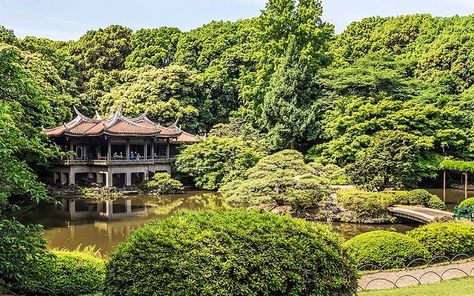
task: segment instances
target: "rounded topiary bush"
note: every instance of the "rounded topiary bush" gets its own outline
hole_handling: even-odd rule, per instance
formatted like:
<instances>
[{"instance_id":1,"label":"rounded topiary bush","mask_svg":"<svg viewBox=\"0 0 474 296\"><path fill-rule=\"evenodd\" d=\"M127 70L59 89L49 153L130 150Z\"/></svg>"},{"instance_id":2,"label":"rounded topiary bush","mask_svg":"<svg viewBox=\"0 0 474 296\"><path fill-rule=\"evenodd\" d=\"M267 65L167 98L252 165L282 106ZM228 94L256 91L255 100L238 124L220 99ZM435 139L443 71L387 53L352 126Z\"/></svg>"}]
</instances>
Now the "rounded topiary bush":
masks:
<instances>
[{"instance_id":1,"label":"rounded topiary bush","mask_svg":"<svg viewBox=\"0 0 474 296\"><path fill-rule=\"evenodd\" d=\"M23 293L35 295L76 295L93 294L102 291L105 277L105 264L104 260L82 252L76 251L71 252L67 251L53 251L36 265L31 267L31 274L35 274L34 278L25 279L20 289Z\"/></svg>"},{"instance_id":2,"label":"rounded topiary bush","mask_svg":"<svg viewBox=\"0 0 474 296\"><path fill-rule=\"evenodd\" d=\"M459 207L474 207L474 197L469 197L471 198L468 198L463 201L459 204Z\"/></svg>"},{"instance_id":3,"label":"rounded topiary bush","mask_svg":"<svg viewBox=\"0 0 474 296\"><path fill-rule=\"evenodd\" d=\"M432 257L437 256L446 256L451 258L459 254L463 254L474 255L474 226L462 223L454 222L440 222L438 223L431 223L414 229L407 233L407 235L419 241L430 253Z\"/></svg>"},{"instance_id":4,"label":"rounded topiary bush","mask_svg":"<svg viewBox=\"0 0 474 296\"><path fill-rule=\"evenodd\" d=\"M105 295L352 295L356 293L357 284L355 268L342 248L340 236L331 232L329 227L289 217L244 210L236 210L220 211L180 212L164 220L156 220L136 231L112 253L107 266Z\"/></svg>"},{"instance_id":5,"label":"rounded topiary bush","mask_svg":"<svg viewBox=\"0 0 474 296\"><path fill-rule=\"evenodd\" d=\"M414 259L421 258L425 260L429 258L429 253L418 241L404 234L390 231L373 231L358 235L345 243L344 246L356 262L358 267L367 266L370 270L370 267L384 267L384 269L397 268L404 267Z\"/></svg>"}]
</instances>

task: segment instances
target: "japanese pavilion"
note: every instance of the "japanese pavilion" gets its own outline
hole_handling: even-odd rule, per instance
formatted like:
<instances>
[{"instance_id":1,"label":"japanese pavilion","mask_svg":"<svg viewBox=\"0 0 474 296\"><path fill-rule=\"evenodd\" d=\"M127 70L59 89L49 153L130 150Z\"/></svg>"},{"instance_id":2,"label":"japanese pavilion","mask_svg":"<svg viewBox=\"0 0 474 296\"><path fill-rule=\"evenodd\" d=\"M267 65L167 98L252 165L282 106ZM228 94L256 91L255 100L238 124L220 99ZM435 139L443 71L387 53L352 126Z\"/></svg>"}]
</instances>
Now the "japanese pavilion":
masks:
<instances>
[{"instance_id":1,"label":"japanese pavilion","mask_svg":"<svg viewBox=\"0 0 474 296\"><path fill-rule=\"evenodd\" d=\"M165 127L150 120L145 113L135 118L129 119L122 115L121 108L103 120L97 112L94 119L84 115L74 107L76 117L71 121L55 128L42 130L65 151L71 152L70 156L55 163L52 169L54 183L58 185L69 185L73 184L82 185L92 182L100 183L107 187L115 186L119 187L135 185L150 178L156 172L171 172L172 157L176 154L176 146L182 144L188 144L197 142L197 137L183 131L176 123L169 127Z\"/></svg>"}]
</instances>

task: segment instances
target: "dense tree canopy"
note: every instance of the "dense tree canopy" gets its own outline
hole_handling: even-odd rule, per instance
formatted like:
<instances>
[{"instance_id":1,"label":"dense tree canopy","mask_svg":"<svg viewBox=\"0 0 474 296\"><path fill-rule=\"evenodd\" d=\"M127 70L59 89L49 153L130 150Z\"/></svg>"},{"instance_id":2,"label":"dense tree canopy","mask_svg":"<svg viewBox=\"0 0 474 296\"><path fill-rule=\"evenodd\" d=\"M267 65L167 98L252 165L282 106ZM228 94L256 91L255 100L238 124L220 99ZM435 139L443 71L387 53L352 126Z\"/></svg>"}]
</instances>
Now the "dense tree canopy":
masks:
<instances>
[{"instance_id":1,"label":"dense tree canopy","mask_svg":"<svg viewBox=\"0 0 474 296\"><path fill-rule=\"evenodd\" d=\"M430 145L417 155L418 164L423 163L423 172L416 173L415 182L405 180L401 186L415 186L417 181L436 174L436 161L442 156L470 160L473 149L473 68L474 16L439 18L425 14L394 17L373 17L352 23L341 35L334 35L333 27L321 20L322 6L318 0L270 0L259 17L234 22L215 21L185 33L173 27L133 30L117 25L88 32L78 40L65 42L33 37L18 39L11 30L0 26L0 41L11 46L16 57L2 63L19 63L40 103L25 104L20 111L12 104L1 103L3 122L24 122L29 128L17 124L8 130L24 133L71 119L71 108L75 103L91 117L95 108L105 115L121 105L126 115L133 116L147 110L149 116L165 125L171 124L178 119L183 128L203 135L209 132L217 137L229 137L255 141L276 151L289 147L293 147L324 164L336 164L342 167L365 159L357 151L366 151L381 132L425 139ZM5 73L4 85L22 79ZM19 151L30 145L18 143L18 136L14 136L15 144L10 144ZM24 120L21 112L37 112L39 116L27 114ZM45 147L42 139L35 151ZM8 96L16 97L15 92L7 91ZM20 165L33 164L29 160ZM43 105L49 109L39 111Z\"/></svg>"},{"instance_id":2,"label":"dense tree canopy","mask_svg":"<svg viewBox=\"0 0 474 296\"><path fill-rule=\"evenodd\" d=\"M46 199L46 189L39 181L27 164L36 165L46 164L47 158L54 156L57 150L47 144L44 136L40 134L39 126L54 124L54 119L52 115L51 102L48 93L43 92L39 84L34 80L32 72L27 69L18 49L8 45L0 44L0 171L0 216L8 214L19 206L27 206L31 201L36 202Z\"/></svg>"},{"instance_id":3,"label":"dense tree canopy","mask_svg":"<svg viewBox=\"0 0 474 296\"><path fill-rule=\"evenodd\" d=\"M229 182L242 177L245 171L255 165L260 158L267 154L264 146L257 142L252 140L245 140L241 138L219 138L211 136L197 144L185 147L178 156L176 160L177 170L192 176L196 182L196 187L210 190L214 190Z\"/></svg>"}]
</instances>

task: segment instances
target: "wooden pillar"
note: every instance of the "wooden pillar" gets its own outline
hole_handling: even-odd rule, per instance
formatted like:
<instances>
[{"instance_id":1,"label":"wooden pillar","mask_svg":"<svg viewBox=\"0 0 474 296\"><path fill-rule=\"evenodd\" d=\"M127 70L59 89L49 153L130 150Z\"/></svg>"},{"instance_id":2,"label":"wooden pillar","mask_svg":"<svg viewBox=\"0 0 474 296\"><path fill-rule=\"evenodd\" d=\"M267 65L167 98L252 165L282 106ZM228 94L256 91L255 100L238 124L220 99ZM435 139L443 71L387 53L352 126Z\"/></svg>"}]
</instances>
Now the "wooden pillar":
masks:
<instances>
[{"instance_id":1,"label":"wooden pillar","mask_svg":"<svg viewBox=\"0 0 474 296\"><path fill-rule=\"evenodd\" d=\"M110 138L108 139L107 140L107 160L110 161L111 159L111 142Z\"/></svg>"},{"instance_id":2,"label":"wooden pillar","mask_svg":"<svg viewBox=\"0 0 474 296\"><path fill-rule=\"evenodd\" d=\"M469 173L465 172L465 190L464 199L467 199L468 183L468 174Z\"/></svg>"},{"instance_id":3,"label":"wooden pillar","mask_svg":"<svg viewBox=\"0 0 474 296\"><path fill-rule=\"evenodd\" d=\"M168 159L170 156L170 141L168 137L167 142L167 146L166 155Z\"/></svg>"},{"instance_id":4,"label":"wooden pillar","mask_svg":"<svg viewBox=\"0 0 474 296\"><path fill-rule=\"evenodd\" d=\"M151 145L151 150L152 160L154 160L155 150L155 142L153 137Z\"/></svg>"},{"instance_id":5,"label":"wooden pillar","mask_svg":"<svg viewBox=\"0 0 474 296\"><path fill-rule=\"evenodd\" d=\"M443 170L443 202L446 202L446 170Z\"/></svg>"},{"instance_id":6,"label":"wooden pillar","mask_svg":"<svg viewBox=\"0 0 474 296\"><path fill-rule=\"evenodd\" d=\"M144 151L144 159L148 159L148 154L147 150L148 146L147 140L145 138Z\"/></svg>"},{"instance_id":7,"label":"wooden pillar","mask_svg":"<svg viewBox=\"0 0 474 296\"><path fill-rule=\"evenodd\" d=\"M126 159L129 160L130 160L130 139L127 139L126 146Z\"/></svg>"},{"instance_id":8,"label":"wooden pillar","mask_svg":"<svg viewBox=\"0 0 474 296\"><path fill-rule=\"evenodd\" d=\"M72 141L70 143L70 147L69 151L72 152L70 151L74 151L74 149ZM75 155L75 151L71 156L70 159L74 159L76 157L72 156Z\"/></svg>"}]
</instances>

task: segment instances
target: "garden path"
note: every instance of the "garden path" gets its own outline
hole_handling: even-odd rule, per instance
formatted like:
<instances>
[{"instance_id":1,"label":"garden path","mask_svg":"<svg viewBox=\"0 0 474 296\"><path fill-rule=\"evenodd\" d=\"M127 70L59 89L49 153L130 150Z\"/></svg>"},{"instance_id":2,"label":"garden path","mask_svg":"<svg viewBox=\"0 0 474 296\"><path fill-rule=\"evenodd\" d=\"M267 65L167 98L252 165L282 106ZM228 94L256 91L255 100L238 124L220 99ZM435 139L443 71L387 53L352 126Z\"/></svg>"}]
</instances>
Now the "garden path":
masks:
<instances>
[{"instance_id":1,"label":"garden path","mask_svg":"<svg viewBox=\"0 0 474 296\"><path fill-rule=\"evenodd\" d=\"M453 263L444 265L432 266L421 268L408 269L396 271L385 271L368 274L362 276L359 281L359 289L364 290L385 289L399 287L411 286L421 284L430 284L450 279L474 275L474 261Z\"/></svg>"}]
</instances>

